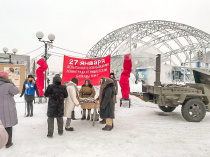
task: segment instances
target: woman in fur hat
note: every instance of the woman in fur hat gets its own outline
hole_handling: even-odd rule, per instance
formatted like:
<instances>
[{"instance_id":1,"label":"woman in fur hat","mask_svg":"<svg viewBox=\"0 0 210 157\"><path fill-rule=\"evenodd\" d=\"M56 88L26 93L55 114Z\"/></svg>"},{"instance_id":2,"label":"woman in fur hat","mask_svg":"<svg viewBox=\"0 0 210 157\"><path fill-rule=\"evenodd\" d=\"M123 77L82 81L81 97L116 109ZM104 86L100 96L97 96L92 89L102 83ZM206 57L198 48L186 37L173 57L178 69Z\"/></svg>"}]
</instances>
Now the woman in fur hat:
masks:
<instances>
[{"instance_id":1,"label":"woman in fur hat","mask_svg":"<svg viewBox=\"0 0 210 157\"><path fill-rule=\"evenodd\" d=\"M106 119L106 126L103 128L101 129L104 130L111 131L113 128L113 120L115 117L114 110L116 109L114 109L115 107L113 98L115 94L114 84L112 79L108 78L107 78L103 87L102 96L102 98L100 104L100 115L101 119Z\"/></svg>"}]
</instances>

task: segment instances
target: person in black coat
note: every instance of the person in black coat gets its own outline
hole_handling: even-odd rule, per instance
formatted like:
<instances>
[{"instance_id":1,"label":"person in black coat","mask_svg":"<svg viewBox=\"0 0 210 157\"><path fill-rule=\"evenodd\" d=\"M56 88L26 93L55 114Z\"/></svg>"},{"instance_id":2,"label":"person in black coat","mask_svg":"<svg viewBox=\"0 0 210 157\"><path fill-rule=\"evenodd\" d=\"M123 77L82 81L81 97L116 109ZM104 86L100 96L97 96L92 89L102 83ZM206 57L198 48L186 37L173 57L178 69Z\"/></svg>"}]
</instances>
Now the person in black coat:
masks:
<instances>
[{"instance_id":1,"label":"person in black coat","mask_svg":"<svg viewBox=\"0 0 210 157\"><path fill-rule=\"evenodd\" d=\"M115 118L114 109L115 111L114 106L114 102L113 98L115 94L115 89L113 80L109 78L107 78L105 83L103 87L102 96L102 98L100 104L100 115L101 119L106 119L106 126L103 128L101 129L104 130L111 131L113 128L113 119Z\"/></svg>"},{"instance_id":2,"label":"person in black coat","mask_svg":"<svg viewBox=\"0 0 210 157\"><path fill-rule=\"evenodd\" d=\"M118 84L116 80L115 79L115 75L112 71L112 73L110 73L110 77L113 81L115 89L115 94L113 98L115 105L117 103L117 99L118 89Z\"/></svg>"},{"instance_id":3,"label":"person in black coat","mask_svg":"<svg viewBox=\"0 0 210 157\"><path fill-rule=\"evenodd\" d=\"M54 128L54 118L58 119L57 120L58 127L58 131L59 135L62 135L63 133L63 125L64 107L64 99L68 97L68 94L65 86L63 85L61 85L62 80L60 76L56 75L53 79L53 84L48 86L48 87L44 95L46 96L44 97L49 97L48 108L47 114L48 118L48 133L47 137L51 137L53 136Z\"/></svg>"},{"instance_id":4,"label":"person in black coat","mask_svg":"<svg viewBox=\"0 0 210 157\"><path fill-rule=\"evenodd\" d=\"M50 81L50 80L51 79L47 78L47 83L49 87Z\"/></svg>"}]
</instances>

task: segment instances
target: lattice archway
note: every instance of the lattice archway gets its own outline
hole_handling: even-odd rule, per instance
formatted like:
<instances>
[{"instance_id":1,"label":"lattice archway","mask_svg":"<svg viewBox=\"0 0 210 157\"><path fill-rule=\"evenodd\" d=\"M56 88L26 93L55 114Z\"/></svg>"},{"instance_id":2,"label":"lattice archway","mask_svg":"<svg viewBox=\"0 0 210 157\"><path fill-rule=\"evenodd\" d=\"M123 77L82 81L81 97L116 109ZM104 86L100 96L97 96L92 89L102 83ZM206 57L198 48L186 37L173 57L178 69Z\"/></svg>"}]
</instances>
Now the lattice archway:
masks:
<instances>
[{"instance_id":1,"label":"lattice archway","mask_svg":"<svg viewBox=\"0 0 210 157\"><path fill-rule=\"evenodd\" d=\"M176 57L179 62L184 62L183 57L179 57L179 53L188 54L186 53L191 52L195 57L198 53L202 55L202 54L206 53L206 49L210 48L210 35L200 30L190 26L184 24L168 21L152 20L154 21L146 21L132 24L118 29L108 34L93 46L88 52L86 57L90 58L101 57L111 54L111 56L115 56L122 55L130 50L133 51L138 48L140 48L144 50L152 46L154 46L161 53L166 57L172 55Z\"/></svg>"}]
</instances>

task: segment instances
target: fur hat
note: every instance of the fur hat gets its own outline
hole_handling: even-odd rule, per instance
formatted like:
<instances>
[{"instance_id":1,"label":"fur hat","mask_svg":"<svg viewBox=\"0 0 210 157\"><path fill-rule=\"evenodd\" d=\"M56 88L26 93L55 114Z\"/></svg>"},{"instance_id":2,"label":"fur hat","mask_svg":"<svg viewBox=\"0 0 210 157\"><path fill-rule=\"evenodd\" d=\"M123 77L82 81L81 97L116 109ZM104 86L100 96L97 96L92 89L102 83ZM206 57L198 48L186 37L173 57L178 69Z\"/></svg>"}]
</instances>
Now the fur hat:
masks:
<instances>
[{"instance_id":1,"label":"fur hat","mask_svg":"<svg viewBox=\"0 0 210 157\"><path fill-rule=\"evenodd\" d=\"M109 74L115 76L114 72L112 72Z\"/></svg>"},{"instance_id":2,"label":"fur hat","mask_svg":"<svg viewBox=\"0 0 210 157\"><path fill-rule=\"evenodd\" d=\"M0 71L0 77L4 78L8 78L9 76L7 72L5 71Z\"/></svg>"},{"instance_id":3,"label":"fur hat","mask_svg":"<svg viewBox=\"0 0 210 157\"><path fill-rule=\"evenodd\" d=\"M114 79L115 79L115 75L114 72L111 72L110 75L110 79L112 74Z\"/></svg>"},{"instance_id":4,"label":"fur hat","mask_svg":"<svg viewBox=\"0 0 210 157\"><path fill-rule=\"evenodd\" d=\"M114 85L113 84L113 80L110 78L106 78L106 80L104 84L104 87L108 86L110 84Z\"/></svg>"}]
</instances>

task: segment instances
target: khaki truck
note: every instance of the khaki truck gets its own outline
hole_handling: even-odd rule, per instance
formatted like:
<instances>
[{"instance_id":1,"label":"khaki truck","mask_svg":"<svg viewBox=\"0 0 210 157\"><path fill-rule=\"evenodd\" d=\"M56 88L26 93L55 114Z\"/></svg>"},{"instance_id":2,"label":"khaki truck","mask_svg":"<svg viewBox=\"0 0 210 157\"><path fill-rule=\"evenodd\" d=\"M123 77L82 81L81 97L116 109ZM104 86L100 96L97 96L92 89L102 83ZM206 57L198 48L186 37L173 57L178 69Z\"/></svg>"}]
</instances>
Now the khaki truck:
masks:
<instances>
[{"instance_id":1,"label":"khaki truck","mask_svg":"<svg viewBox=\"0 0 210 157\"><path fill-rule=\"evenodd\" d=\"M202 121L206 114L206 111L210 112L210 73L200 69L193 69L193 73L195 81L195 83L192 83L184 85L173 85L175 84L162 85L160 81L160 54L156 59L156 81L153 86L149 85L145 85L146 89L146 91L143 95L143 100L147 101L149 100L158 105L160 109L164 112L170 112L174 111L177 106L182 105L182 110L181 108L182 115L187 121L192 122L198 122Z\"/></svg>"}]
</instances>

